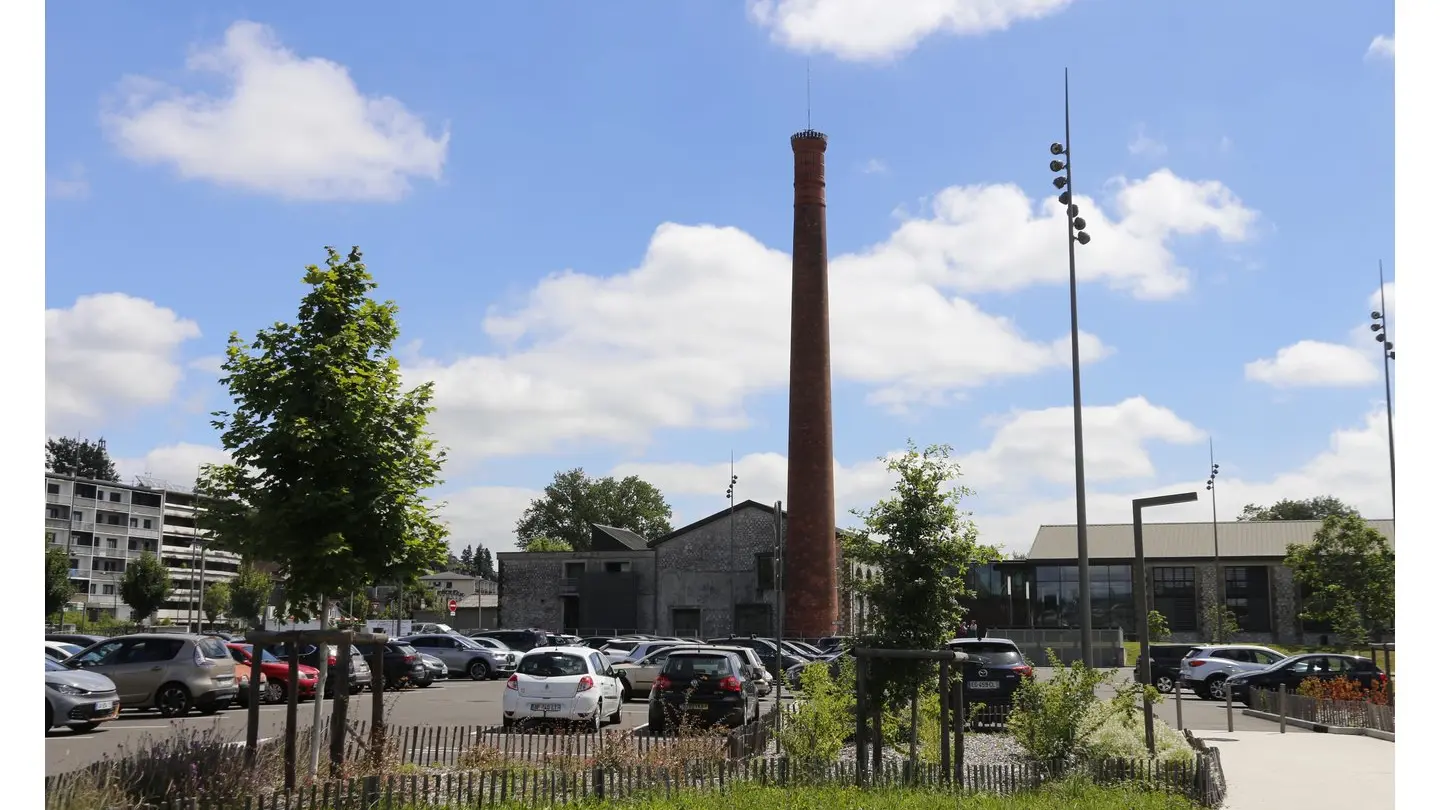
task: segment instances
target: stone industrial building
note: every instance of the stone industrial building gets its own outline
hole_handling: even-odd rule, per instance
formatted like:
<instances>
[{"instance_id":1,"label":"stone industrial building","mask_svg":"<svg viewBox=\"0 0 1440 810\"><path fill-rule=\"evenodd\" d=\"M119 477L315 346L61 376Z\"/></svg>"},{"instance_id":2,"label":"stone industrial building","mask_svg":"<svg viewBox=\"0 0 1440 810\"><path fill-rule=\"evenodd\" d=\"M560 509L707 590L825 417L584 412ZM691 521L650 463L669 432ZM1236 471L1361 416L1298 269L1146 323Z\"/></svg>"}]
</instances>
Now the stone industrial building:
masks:
<instances>
[{"instance_id":1,"label":"stone industrial building","mask_svg":"<svg viewBox=\"0 0 1440 810\"><path fill-rule=\"evenodd\" d=\"M650 541L624 529L593 525L591 550L584 552L505 552L496 555L499 567L499 626L532 627L591 635L624 632L650 632L669 635L711 637L731 633L774 634L776 610L785 607L775 588L776 512L775 507L747 500ZM837 586L834 602L845 607L823 634L805 633L813 628L785 629L786 635L815 637L849 632L860 620L863 606ZM832 541L835 564L845 565L837 534ZM779 527L788 544L788 513L780 511ZM832 572L832 581L839 582L838 572Z\"/></svg>"},{"instance_id":2,"label":"stone industrial building","mask_svg":"<svg viewBox=\"0 0 1440 810\"><path fill-rule=\"evenodd\" d=\"M1288 545L1310 543L1323 522L1317 521L1253 521L1182 523L1151 523L1144 525L1145 569L1150 608L1165 615L1175 641L1205 641L1216 637L1217 595L1235 615L1240 632L1233 640L1260 643L1321 644L1332 628L1300 620L1305 595L1284 563ZM1075 526L1041 526L1025 559L998 563L972 571L971 586L978 594L971 611L986 627L1037 629L1079 628L1079 591ZM1129 637L1135 633L1133 582L1134 539L1132 523L1089 525L1092 624L1095 629L1120 629ZM1367 524L1394 545L1394 520L1369 520ZM1216 553L1217 533L1220 559L1217 574Z\"/></svg>"}]
</instances>

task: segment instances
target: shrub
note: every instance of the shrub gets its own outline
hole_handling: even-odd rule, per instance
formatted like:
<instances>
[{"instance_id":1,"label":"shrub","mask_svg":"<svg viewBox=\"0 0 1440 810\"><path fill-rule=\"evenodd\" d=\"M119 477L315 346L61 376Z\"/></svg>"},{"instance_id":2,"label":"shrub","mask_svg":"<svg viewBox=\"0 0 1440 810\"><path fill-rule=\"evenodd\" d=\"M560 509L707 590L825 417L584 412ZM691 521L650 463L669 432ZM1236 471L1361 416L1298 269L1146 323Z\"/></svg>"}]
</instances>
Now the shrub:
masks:
<instances>
[{"instance_id":1,"label":"shrub","mask_svg":"<svg viewBox=\"0 0 1440 810\"><path fill-rule=\"evenodd\" d=\"M1347 678L1325 679L1311 677L1303 680L1297 690L1297 695L1321 700L1338 701L1363 701L1381 705L1388 705L1389 697L1384 687L1365 689L1359 681Z\"/></svg>"},{"instance_id":2,"label":"shrub","mask_svg":"<svg viewBox=\"0 0 1440 810\"><path fill-rule=\"evenodd\" d=\"M1083 757L1104 756L1097 748L1096 737L1106 728L1104 748L1129 748L1128 743L1121 745L1126 730L1134 728L1137 712L1136 703L1143 693L1149 693L1153 703L1160 703L1162 698L1152 686L1115 683L1104 673L1077 662L1065 667L1052 650L1046 650L1054 674L1049 680L1027 679L1016 692L1008 725L1017 742L1034 761L1068 768ZM1103 701L1096 695L1096 688L1107 681L1116 690L1116 697Z\"/></svg>"},{"instance_id":3,"label":"shrub","mask_svg":"<svg viewBox=\"0 0 1440 810\"><path fill-rule=\"evenodd\" d=\"M1093 704L1089 710L1093 716L1087 721L1096 728L1088 743L1086 755L1093 759L1114 759L1135 760L1146 759L1150 756L1145 743L1143 718L1139 712L1116 711L1107 701ZM1193 763L1195 755L1184 735L1163 722L1155 721L1154 728L1157 761L1166 764Z\"/></svg>"},{"instance_id":4,"label":"shrub","mask_svg":"<svg viewBox=\"0 0 1440 810\"><path fill-rule=\"evenodd\" d=\"M831 678L828 666L823 664L807 666L801 673L801 683L806 699L785 721L778 736L779 746L786 756L803 767L825 765L834 762L854 727L855 716L854 661L846 656L842 661L838 678Z\"/></svg>"}]
</instances>

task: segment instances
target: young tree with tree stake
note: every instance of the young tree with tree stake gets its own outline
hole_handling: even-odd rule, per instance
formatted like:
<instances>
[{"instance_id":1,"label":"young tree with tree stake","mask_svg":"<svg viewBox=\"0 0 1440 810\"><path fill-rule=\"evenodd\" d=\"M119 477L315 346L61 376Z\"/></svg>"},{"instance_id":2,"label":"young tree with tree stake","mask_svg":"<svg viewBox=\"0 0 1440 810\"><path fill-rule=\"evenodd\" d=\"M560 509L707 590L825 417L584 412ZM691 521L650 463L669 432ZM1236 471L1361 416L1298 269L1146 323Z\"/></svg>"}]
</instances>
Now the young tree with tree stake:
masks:
<instances>
[{"instance_id":1,"label":"young tree with tree stake","mask_svg":"<svg viewBox=\"0 0 1440 810\"><path fill-rule=\"evenodd\" d=\"M129 564L121 581L120 594L122 601L132 609L134 622L142 624L161 608L172 590L172 583L168 570L156 556L149 552L143 552L140 557Z\"/></svg>"},{"instance_id":2,"label":"young tree with tree stake","mask_svg":"<svg viewBox=\"0 0 1440 810\"><path fill-rule=\"evenodd\" d=\"M210 498L208 528L220 538L233 538L255 558L278 562L291 611L305 617L318 610L323 594L350 592L372 582L408 582L447 561L446 531L424 493L438 484L444 454L427 432L434 384L405 389L393 347L399 335L396 304L370 298L376 286L356 247L346 257L329 247L325 268L307 266L304 281L308 287L294 324L280 323L261 331L249 345L232 333L220 378L234 403L234 410L216 412L215 426L233 463L204 467L197 490Z\"/></svg>"},{"instance_id":3,"label":"young tree with tree stake","mask_svg":"<svg viewBox=\"0 0 1440 810\"><path fill-rule=\"evenodd\" d=\"M1306 595L1301 615L1303 619L1331 624L1338 635L1354 645L1364 643L1393 627L1395 612L1395 554L1383 536L1357 515L1338 514L1328 516L1310 544L1293 544L1288 547L1285 565L1293 571L1296 581L1304 587Z\"/></svg>"},{"instance_id":4,"label":"young tree with tree stake","mask_svg":"<svg viewBox=\"0 0 1440 810\"><path fill-rule=\"evenodd\" d=\"M64 549L58 546L51 545L46 548L45 561L45 616L60 616L63 620L63 613L66 606L73 598L75 590L70 578L69 559Z\"/></svg>"},{"instance_id":5,"label":"young tree with tree stake","mask_svg":"<svg viewBox=\"0 0 1440 810\"><path fill-rule=\"evenodd\" d=\"M882 575L868 579L855 577L850 566L846 566L846 586L866 599L875 632L865 642L881 648L939 650L951 638L963 615L961 601L973 595L964 584L970 567L1000 559L999 551L978 542L978 532L969 514L959 509L961 499L972 494L968 489L951 485L961 475L960 466L950 460L950 447L936 444L921 451L911 442L903 455L882 460L897 479L893 496L856 515L864 521L865 533L846 540L846 559L872 567ZM913 689L934 672L928 662L893 661L875 660L876 689L887 705L894 706L909 698Z\"/></svg>"}]
</instances>

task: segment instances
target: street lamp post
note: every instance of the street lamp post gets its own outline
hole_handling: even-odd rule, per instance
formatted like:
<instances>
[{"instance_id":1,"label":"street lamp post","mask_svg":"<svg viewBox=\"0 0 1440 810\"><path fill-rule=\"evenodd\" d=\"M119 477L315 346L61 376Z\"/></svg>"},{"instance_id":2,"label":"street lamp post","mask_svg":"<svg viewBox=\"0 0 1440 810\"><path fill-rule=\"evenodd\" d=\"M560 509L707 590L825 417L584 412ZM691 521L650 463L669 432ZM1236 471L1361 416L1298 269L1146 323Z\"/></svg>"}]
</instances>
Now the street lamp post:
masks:
<instances>
[{"instance_id":1,"label":"street lamp post","mask_svg":"<svg viewBox=\"0 0 1440 810\"><path fill-rule=\"evenodd\" d=\"M1076 477L1077 549L1081 631L1081 657L1084 665L1093 665L1092 644L1092 620L1090 602L1090 580L1085 492L1082 411L1079 346L1078 305L1075 246L1089 244L1091 237L1085 232L1086 222L1079 215L1078 205L1072 202L1073 183L1070 126L1070 111L1067 68L1065 75L1065 139L1063 143L1052 143L1050 149L1052 156L1064 156L1064 160L1052 159L1049 166L1053 173L1065 173L1053 178L1053 185L1062 192L1057 197L1066 210L1069 271L1074 438Z\"/></svg>"},{"instance_id":2,"label":"street lamp post","mask_svg":"<svg viewBox=\"0 0 1440 810\"><path fill-rule=\"evenodd\" d=\"M729 505L729 549L727 557L727 578L729 582L730 622L730 631L733 635L737 631L736 624L735 573L736 568L734 559L735 549L734 501L735 489L738 479L734 471L734 459L732 450L730 466L731 473L726 495Z\"/></svg>"},{"instance_id":3,"label":"street lamp post","mask_svg":"<svg viewBox=\"0 0 1440 810\"><path fill-rule=\"evenodd\" d=\"M1213 437L1210 441L1210 475L1207 481L1206 487L1211 496L1212 504L1212 529L1214 545L1215 591L1215 640L1223 643L1226 639L1220 637L1224 626L1222 615L1224 602L1223 593L1224 582L1218 540L1218 511L1216 503L1216 480L1218 476L1219 465L1214 461L1213 442Z\"/></svg>"},{"instance_id":4,"label":"street lamp post","mask_svg":"<svg viewBox=\"0 0 1440 810\"><path fill-rule=\"evenodd\" d=\"M1136 623L1139 649L1140 682L1147 687L1154 683L1151 669L1148 618L1148 597L1146 585L1142 523L1142 512L1145 508L1198 501L1198 493L1190 492L1135 499L1132 502L1133 530L1135 547L1132 574L1132 586L1135 602ZM1155 750L1153 707L1147 690L1143 697L1146 745L1153 758ZM1177 690L1177 701L1180 696Z\"/></svg>"},{"instance_id":5,"label":"street lamp post","mask_svg":"<svg viewBox=\"0 0 1440 810\"><path fill-rule=\"evenodd\" d=\"M1382 365L1384 369L1384 376L1387 411L1387 432L1389 447L1390 476L1392 499L1392 518L1395 513L1395 457L1393 427L1393 409L1390 373L1390 364L1395 358L1394 345L1390 338L1384 291L1384 282L1383 261L1380 265L1380 309L1371 313L1372 323L1371 330L1376 333L1375 337L1382 347Z\"/></svg>"}]
</instances>

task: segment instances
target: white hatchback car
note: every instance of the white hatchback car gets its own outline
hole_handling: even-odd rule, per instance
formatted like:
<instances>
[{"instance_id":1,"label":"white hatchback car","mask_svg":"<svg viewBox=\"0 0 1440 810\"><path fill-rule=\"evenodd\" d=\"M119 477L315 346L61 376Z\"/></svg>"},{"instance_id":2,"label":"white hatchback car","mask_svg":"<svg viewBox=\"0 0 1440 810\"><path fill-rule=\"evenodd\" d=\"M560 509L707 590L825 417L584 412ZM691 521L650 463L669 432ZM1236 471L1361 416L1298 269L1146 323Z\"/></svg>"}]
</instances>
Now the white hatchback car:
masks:
<instances>
[{"instance_id":1,"label":"white hatchback car","mask_svg":"<svg viewBox=\"0 0 1440 810\"><path fill-rule=\"evenodd\" d=\"M1288 656L1271 649L1257 645L1232 644L1200 646L1188 653L1179 666L1179 688L1189 689L1205 700L1223 700L1225 696L1224 685L1228 677L1241 673L1262 670Z\"/></svg>"},{"instance_id":2,"label":"white hatchback car","mask_svg":"<svg viewBox=\"0 0 1440 810\"><path fill-rule=\"evenodd\" d=\"M587 647L541 647L527 652L520 660L515 672L507 681L503 699L503 727L508 729L524 721L553 720L582 723L590 730L598 732L603 723L620 723L623 685L612 665L601 652Z\"/></svg>"}]
</instances>

